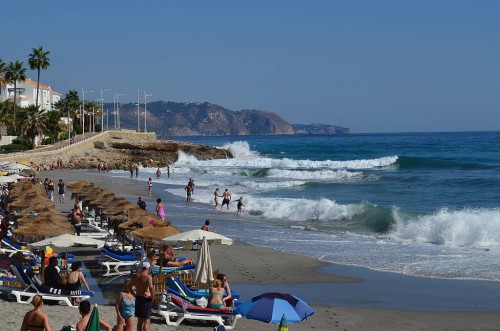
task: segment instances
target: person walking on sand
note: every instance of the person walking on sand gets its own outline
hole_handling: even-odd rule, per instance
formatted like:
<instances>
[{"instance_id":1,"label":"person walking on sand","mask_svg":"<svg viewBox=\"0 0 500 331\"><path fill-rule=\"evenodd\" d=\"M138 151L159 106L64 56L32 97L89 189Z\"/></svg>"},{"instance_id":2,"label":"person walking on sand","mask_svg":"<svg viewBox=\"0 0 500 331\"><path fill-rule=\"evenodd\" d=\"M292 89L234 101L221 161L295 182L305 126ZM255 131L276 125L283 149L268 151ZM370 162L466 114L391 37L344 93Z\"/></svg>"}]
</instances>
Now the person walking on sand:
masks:
<instances>
[{"instance_id":1,"label":"person walking on sand","mask_svg":"<svg viewBox=\"0 0 500 331\"><path fill-rule=\"evenodd\" d=\"M230 202L232 197L231 194L228 190L229 189L225 189L225 190L222 197L223 197L222 205L221 206L221 210L225 204L226 206L227 204L227 208L229 211L229 204Z\"/></svg>"},{"instance_id":2,"label":"person walking on sand","mask_svg":"<svg viewBox=\"0 0 500 331\"><path fill-rule=\"evenodd\" d=\"M53 179L50 179L47 187L48 195L49 198L52 202L54 199L55 184L53 180Z\"/></svg>"},{"instance_id":3,"label":"person walking on sand","mask_svg":"<svg viewBox=\"0 0 500 331\"><path fill-rule=\"evenodd\" d=\"M242 213L242 207L246 206L243 203L243 197L241 197L235 201L237 201L237 213L241 215Z\"/></svg>"},{"instance_id":4,"label":"person walking on sand","mask_svg":"<svg viewBox=\"0 0 500 331\"><path fill-rule=\"evenodd\" d=\"M35 295L30 303L34 306L34 309L26 313L24 317L22 322L21 331L26 331L30 330L39 331L52 331L52 330L49 324L49 320L47 314L43 310L43 299L41 295Z\"/></svg>"},{"instance_id":5,"label":"person walking on sand","mask_svg":"<svg viewBox=\"0 0 500 331\"><path fill-rule=\"evenodd\" d=\"M215 192L214 193L214 199L215 205L214 209L218 209L217 208L219 205L219 200L218 198L223 196L221 195L219 195L219 188L216 188Z\"/></svg>"},{"instance_id":6,"label":"person walking on sand","mask_svg":"<svg viewBox=\"0 0 500 331\"><path fill-rule=\"evenodd\" d=\"M60 179L58 185L59 202L61 203L65 203L65 184L64 184L62 179Z\"/></svg>"},{"instance_id":7,"label":"person walking on sand","mask_svg":"<svg viewBox=\"0 0 500 331\"><path fill-rule=\"evenodd\" d=\"M154 291L153 288L152 278L149 272L150 267L150 263L146 261L143 264L142 269L137 276L127 283L128 292L132 293L132 286L135 286L136 301L135 302L135 315L138 319L137 324L137 331L150 331L150 321L152 305L152 299Z\"/></svg>"},{"instance_id":8,"label":"person walking on sand","mask_svg":"<svg viewBox=\"0 0 500 331\"><path fill-rule=\"evenodd\" d=\"M151 178L149 178L148 181L148 196L151 196L152 195L152 191L153 183Z\"/></svg>"}]
</instances>

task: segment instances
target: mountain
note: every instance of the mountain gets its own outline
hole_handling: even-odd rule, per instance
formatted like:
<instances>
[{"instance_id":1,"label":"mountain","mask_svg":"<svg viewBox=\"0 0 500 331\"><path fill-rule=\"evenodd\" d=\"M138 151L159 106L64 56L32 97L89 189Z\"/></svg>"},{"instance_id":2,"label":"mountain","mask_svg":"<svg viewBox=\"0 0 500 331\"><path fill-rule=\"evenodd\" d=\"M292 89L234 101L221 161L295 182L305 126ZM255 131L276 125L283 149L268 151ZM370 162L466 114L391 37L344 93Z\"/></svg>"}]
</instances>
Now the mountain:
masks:
<instances>
[{"instance_id":1,"label":"mountain","mask_svg":"<svg viewBox=\"0 0 500 331\"><path fill-rule=\"evenodd\" d=\"M156 101L147 104L147 116L146 123L148 131L154 131L160 134L179 136L212 135L275 135L303 133L310 134L315 134L314 128L306 130L307 125L299 125L299 132L289 123L274 113L264 111L247 109L236 112L217 105L206 102L195 102L191 103ZM120 104L120 124L121 128L137 129L138 125L137 110L137 105L133 103ZM322 127L322 132L332 132L323 134L332 134L347 133L348 129L332 126L317 124ZM139 120L140 130L144 131L144 105L141 105L141 114ZM112 108L112 104L107 104L107 109ZM339 129L333 129L327 130L327 127L334 127ZM109 123L113 123L111 116Z\"/></svg>"},{"instance_id":2,"label":"mountain","mask_svg":"<svg viewBox=\"0 0 500 331\"><path fill-rule=\"evenodd\" d=\"M294 130L295 134L316 135L329 135L350 134L350 128L346 128L334 125L331 125L315 123L315 124L306 125L302 124L293 124L292 126Z\"/></svg>"}]
</instances>

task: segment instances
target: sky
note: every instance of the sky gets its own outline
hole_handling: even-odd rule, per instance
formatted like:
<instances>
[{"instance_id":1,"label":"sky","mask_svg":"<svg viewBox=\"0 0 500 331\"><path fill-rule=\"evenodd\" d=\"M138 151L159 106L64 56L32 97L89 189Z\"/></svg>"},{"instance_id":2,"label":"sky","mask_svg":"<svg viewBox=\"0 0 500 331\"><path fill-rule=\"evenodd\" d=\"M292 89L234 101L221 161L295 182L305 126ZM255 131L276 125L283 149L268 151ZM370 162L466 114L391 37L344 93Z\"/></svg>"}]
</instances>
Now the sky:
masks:
<instances>
[{"instance_id":1,"label":"sky","mask_svg":"<svg viewBox=\"0 0 500 331\"><path fill-rule=\"evenodd\" d=\"M1 19L0 58L6 62L20 60L28 67L28 57L33 48L41 46L50 52L51 67L41 73L41 83L48 84L63 96L71 89L98 92L101 87L113 89L103 94L106 102L112 102L114 93L123 94L119 102L136 102L138 90L152 94L147 101L209 102L234 110L255 109L273 112L292 124L324 123L348 127L355 133L405 132L478 131L500 131L500 1L423 0L419 1L335 1L256 0L248 1L165 1L94 0L78 1L55 0L51 1L10 1ZM84 98L94 100L100 97L99 93L88 93ZM36 81L36 72L28 70L28 76Z\"/></svg>"}]
</instances>

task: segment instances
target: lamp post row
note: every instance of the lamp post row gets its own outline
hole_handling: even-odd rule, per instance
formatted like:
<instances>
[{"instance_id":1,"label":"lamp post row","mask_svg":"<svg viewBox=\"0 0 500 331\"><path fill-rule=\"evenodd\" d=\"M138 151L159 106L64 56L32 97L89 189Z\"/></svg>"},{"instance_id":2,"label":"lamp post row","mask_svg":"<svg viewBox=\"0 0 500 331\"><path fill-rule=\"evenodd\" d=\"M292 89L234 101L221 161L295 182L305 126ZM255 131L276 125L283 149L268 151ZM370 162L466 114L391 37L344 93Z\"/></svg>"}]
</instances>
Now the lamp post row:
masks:
<instances>
[{"instance_id":1,"label":"lamp post row","mask_svg":"<svg viewBox=\"0 0 500 331\"><path fill-rule=\"evenodd\" d=\"M123 93L115 92L114 97L114 109L113 113L115 118L114 124L116 129L121 129L120 122L119 97L127 95ZM101 103L101 131L104 131L104 92L112 91L110 87L105 89L101 85L100 90L100 98L96 100ZM85 139L85 94L93 93L96 91L86 91L82 87L82 105L81 109L83 130L82 135L83 139ZM143 91L144 99L144 131L147 132L147 98L154 94L149 94ZM140 132L140 90L138 90L137 109L137 131ZM106 130L110 129L109 128L109 111L106 112ZM95 122L90 129L90 130L95 131ZM93 119L94 123L95 121L95 115L93 115ZM94 114L95 109L93 109L93 114Z\"/></svg>"}]
</instances>

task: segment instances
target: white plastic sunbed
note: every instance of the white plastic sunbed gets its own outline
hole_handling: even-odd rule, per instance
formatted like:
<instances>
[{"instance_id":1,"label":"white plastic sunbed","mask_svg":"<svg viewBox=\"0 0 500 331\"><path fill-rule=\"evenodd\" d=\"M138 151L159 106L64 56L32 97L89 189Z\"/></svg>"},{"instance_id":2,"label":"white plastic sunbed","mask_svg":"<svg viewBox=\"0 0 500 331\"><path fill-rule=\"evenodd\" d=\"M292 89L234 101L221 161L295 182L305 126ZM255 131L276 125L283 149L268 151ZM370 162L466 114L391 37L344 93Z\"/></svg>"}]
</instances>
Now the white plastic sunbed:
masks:
<instances>
[{"instance_id":1,"label":"white plastic sunbed","mask_svg":"<svg viewBox=\"0 0 500 331\"><path fill-rule=\"evenodd\" d=\"M167 299L168 295L162 295L158 309L158 314L164 318L168 326L178 326L185 320L192 320L213 321L225 327L226 329L231 330L235 327L237 320L243 316L235 312L231 312L226 309L214 309L198 307L190 304L189 302L173 294L169 294L170 300Z\"/></svg>"},{"instance_id":2,"label":"white plastic sunbed","mask_svg":"<svg viewBox=\"0 0 500 331\"><path fill-rule=\"evenodd\" d=\"M75 291L71 291L49 288L42 284L40 280L34 273L28 276L29 269L22 269L21 267L11 266L11 270L16 276L26 287L22 290L12 290L9 294L10 297L14 297L18 303L30 303L35 295L41 295L44 300L54 301L58 302L62 301L72 307L79 307L73 304L72 299L86 300L90 298L91 294L83 294L81 290Z\"/></svg>"}]
</instances>

